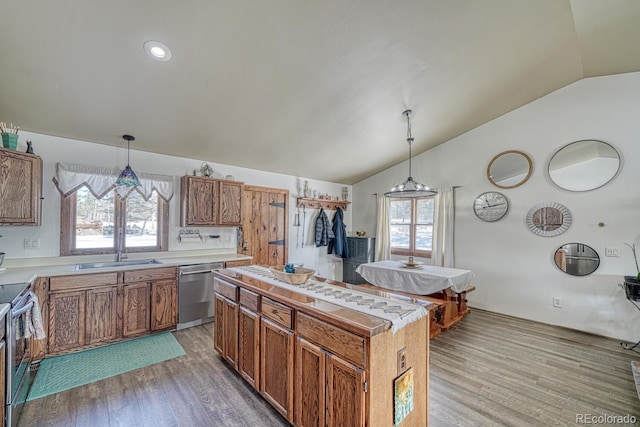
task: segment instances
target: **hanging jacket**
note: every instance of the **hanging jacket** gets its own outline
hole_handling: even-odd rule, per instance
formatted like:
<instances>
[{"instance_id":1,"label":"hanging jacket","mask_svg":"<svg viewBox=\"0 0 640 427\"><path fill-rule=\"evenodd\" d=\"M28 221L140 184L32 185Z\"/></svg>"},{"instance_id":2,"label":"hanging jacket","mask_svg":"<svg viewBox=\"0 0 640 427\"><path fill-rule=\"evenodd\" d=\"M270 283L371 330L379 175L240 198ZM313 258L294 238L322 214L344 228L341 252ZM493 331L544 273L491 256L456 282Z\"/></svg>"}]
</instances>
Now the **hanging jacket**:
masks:
<instances>
[{"instance_id":1,"label":"hanging jacket","mask_svg":"<svg viewBox=\"0 0 640 427\"><path fill-rule=\"evenodd\" d=\"M327 246L329 239L333 239L334 235L332 229L331 229L329 220L323 209L321 208L317 218L316 217L315 232L315 241L316 247Z\"/></svg>"},{"instance_id":2,"label":"hanging jacket","mask_svg":"<svg viewBox=\"0 0 640 427\"><path fill-rule=\"evenodd\" d=\"M340 207L336 207L336 212L333 221L332 231L335 237L329 240L328 247L328 254L334 253L342 258L349 258L350 256L346 232L346 227L343 222L343 212Z\"/></svg>"}]
</instances>

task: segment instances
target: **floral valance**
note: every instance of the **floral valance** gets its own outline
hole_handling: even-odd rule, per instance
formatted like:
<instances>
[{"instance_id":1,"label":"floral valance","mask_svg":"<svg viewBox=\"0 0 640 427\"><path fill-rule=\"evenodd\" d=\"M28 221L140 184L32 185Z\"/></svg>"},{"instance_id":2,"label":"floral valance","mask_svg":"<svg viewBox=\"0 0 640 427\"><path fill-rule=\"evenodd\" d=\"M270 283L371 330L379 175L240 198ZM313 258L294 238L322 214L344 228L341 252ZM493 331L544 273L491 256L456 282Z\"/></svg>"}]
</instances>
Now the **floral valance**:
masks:
<instances>
[{"instance_id":1,"label":"floral valance","mask_svg":"<svg viewBox=\"0 0 640 427\"><path fill-rule=\"evenodd\" d=\"M132 190L140 193L145 200L149 200L154 190L167 202L172 198L174 180L173 176L143 173L136 173L142 186L132 187L116 186L116 181L121 171L119 169L66 163L57 163L53 180L61 194L66 197L84 185L96 198L100 199L115 188L120 197L126 197Z\"/></svg>"}]
</instances>

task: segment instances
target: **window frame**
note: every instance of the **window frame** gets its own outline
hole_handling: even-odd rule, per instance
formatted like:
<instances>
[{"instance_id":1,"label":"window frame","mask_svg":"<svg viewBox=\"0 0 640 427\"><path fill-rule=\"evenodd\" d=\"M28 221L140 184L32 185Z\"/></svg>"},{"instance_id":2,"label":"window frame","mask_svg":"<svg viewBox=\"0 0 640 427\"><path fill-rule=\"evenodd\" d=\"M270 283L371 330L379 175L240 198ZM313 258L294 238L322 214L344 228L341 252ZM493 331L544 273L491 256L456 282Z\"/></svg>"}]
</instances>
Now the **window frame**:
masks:
<instances>
[{"instance_id":1,"label":"window frame","mask_svg":"<svg viewBox=\"0 0 640 427\"><path fill-rule=\"evenodd\" d=\"M117 253L117 249L121 247L123 252L134 253L168 251L169 211L169 203L157 194L158 228L157 244L153 246L133 247L125 248L126 212L126 199L121 198L116 191L114 206L114 247L102 248L75 248L77 192L75 191L65 197L61 198L60 248L60 256L113 254Z\"/></svg>"},{"instance_id":2,"label":"window frame","mask_svg":"<svg viewBox=\"0 0 640 427\"><path fill-rule=\"evenodd\" d=\"M411 201L411 220L409 224L401 224L409 226L409 249L390 247L390 253L393 255L411 256L425 258L431 258L433 250L433 221L431 222L432 230L432 250L426 251L415 249L416 243L416 230L418 226L430 225L428 224L417 224L417 203L421 200L433 200L434 206L434 215L435 213L435 196L430 196L428 197L418 197L409 199L403 198L391 198L389 203L393 203L394 201L401 202ZM391 217L389 217L389 227L396 224L391 224Z\"/></svg>"}]
</instances>

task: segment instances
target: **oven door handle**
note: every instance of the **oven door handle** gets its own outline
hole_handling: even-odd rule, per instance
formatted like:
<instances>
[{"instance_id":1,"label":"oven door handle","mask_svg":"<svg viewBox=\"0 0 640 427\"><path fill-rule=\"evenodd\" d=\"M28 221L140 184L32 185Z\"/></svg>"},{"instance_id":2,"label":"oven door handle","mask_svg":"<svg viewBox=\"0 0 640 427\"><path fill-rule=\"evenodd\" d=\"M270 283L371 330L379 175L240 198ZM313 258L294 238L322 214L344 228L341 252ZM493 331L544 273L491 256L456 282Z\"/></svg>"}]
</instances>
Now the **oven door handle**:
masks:
<instances>
[{"instance_id":1,"label":"oven door handle","mask_svg":"<svg viewBox=\"0 0 640 427\"><path fill-rule=\"evenodd\" d=\"M199 274L208 273L212 273L216 270L211 270L200 270L188 272L180 272L179 274L180 276L187 275Z\"/></svg>"},{"instance_id":2,"label":"oven door handle","mask_svg":"<svg viewBox=\"0 0 640 427\"><path fill-rule=\"evenodd\" d=\"M22 315L28 311L31 310L35 302L31 301L23 307L17 310L13 311L12 312L12 318L16 318Z\"/></svg>"}]
</instances>

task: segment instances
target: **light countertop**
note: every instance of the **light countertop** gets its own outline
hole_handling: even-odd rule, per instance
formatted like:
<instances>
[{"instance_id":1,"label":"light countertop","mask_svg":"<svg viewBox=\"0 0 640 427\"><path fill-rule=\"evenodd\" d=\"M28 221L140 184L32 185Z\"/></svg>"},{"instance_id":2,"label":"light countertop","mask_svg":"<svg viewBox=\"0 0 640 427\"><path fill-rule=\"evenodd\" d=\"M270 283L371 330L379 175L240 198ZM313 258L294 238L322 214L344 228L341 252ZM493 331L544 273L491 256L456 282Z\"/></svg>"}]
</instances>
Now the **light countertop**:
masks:
<instances>
[{"instance_id":1,"label":"light countertop","mask_svg":"<svg viewBox=\"0 0 640 427\"><path fill-rule=\"evenodd\" d=\"M205 251L179 251L175 252L168 252L140 253L130 254L126 261L153 259L158 260L157 264L124 265L122 266L76 270L75 265L80 263L95 262L110 262L114 260L114 255L41 258L14 260L5 260L6 270L0 272L0 285L31 282L38 277L43 277L84 274L90 274L108 271L130 270L156 268L214 262L223 262L249 260L253 257L230 253L221 253L213 251L209 253Z\"/></svg>"}]
</instances>

